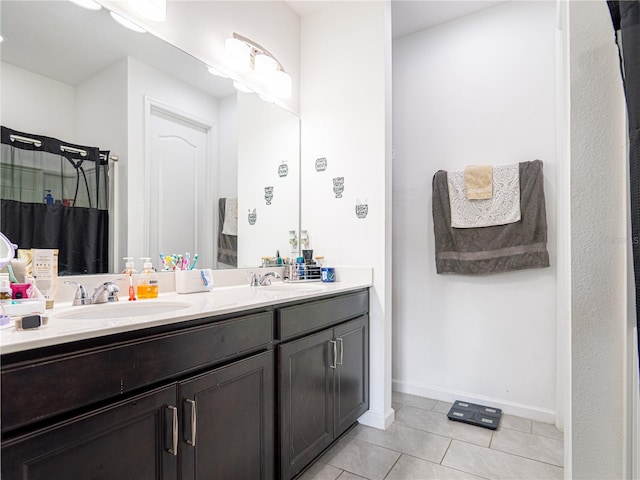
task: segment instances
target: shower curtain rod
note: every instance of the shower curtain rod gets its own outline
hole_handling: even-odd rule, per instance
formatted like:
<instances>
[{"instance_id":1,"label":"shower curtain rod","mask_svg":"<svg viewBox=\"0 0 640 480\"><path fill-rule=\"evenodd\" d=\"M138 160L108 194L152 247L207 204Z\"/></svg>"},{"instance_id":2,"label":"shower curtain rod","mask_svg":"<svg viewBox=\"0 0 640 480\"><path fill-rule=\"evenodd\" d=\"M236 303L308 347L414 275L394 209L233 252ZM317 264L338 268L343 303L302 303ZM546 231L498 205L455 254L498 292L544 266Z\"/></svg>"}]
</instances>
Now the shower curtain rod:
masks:
<instances>
[{"instance_id":1,"label":"shower curtain rod","mask_svg":"<svg viewBox=\"0 0 640 480\"><path fill-rule=\"evenodd\" d=\"M10 136L11 141L19 141L23 143L27 143L35 145L37 147L42 147L42 141L40 140L18 135L12 134ZM64 152L75 153L79 154L82 156L86 156L87 154L86 150L61 145L60 150ZM115 162L119 161L119 155L109 155L108 159ZM107 156L104 154L100 154L100 160L107 160Z\"/></svg>"},{"instance_id":2,"label":"shower curtain rod","mask_svg":"<svg viewBox=\"0 0 640 480\"><path fill-rule=\"evenodd\" d=\"M13 141L19 141L23 143L27 143L32 144L38 147L42 146L42 141L35 139L18 135L12 134L10 136L10 140Z\"/></svg>"}]
</instances>

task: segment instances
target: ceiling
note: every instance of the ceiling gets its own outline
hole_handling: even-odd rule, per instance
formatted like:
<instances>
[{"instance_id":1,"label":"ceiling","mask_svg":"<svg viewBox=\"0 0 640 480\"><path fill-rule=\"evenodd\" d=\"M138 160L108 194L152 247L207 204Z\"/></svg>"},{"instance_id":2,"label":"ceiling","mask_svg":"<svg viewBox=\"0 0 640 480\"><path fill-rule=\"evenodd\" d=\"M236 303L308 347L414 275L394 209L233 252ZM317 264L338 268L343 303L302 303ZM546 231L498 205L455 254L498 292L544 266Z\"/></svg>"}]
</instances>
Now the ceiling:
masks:
<instances>
[{"instance_id":1,"label":"ceiling","mask_svg":"<svg viewBox=\"0 0 640 480\"><path fill-rule=\"evenodd\" d=\"M396 38L411 34L485 9L505 2L505 0L425 0L392 0L392 37Z\"/></svg>"},{"instance_id":2,"label":"ceiling","mask_svg":"<svg viewBox=\"0 0 640 480\"><path fill-rule=\"evenodd\" d=\"M391 0L392 10L392 33L394 39L453 20L502 3L507 0ZM312 1L302 0L290 0L286 2L301 17L312 13L328 5L331 0L316 0Z\"/></svg>"},{"instance_id":3,"label":"ceiling","mask_svg":"<svg viewBox=\"0 0 640 480\"><path fill-rule=\"evenodd\" d=\"M39 1L11 0L1 0L0 5L1 30L4 40L0 45L0 53L2 61L73 86L78 85L107 67L127 56L135 58L144 63L216 97L223 97L236 92L230 81L209 74L204 64L186 53L148 33L136 33L121 26L111 19L106 10L92 11L79 7L68 1L43 0Z\"/></svg>"},{"instance_id":4,"label":"ceiling","mask_svg":"<svg viewBox=\"0 0 640 480\"><path fill-rule=\"evenodd\" d=\"M1 30L5 40L0 47L3 61L72 85L78 84L127 55L136 58L153 67L193 84L217 97L229 95L234 92L230 82L208 74L202 63L149 34L138 34L125 29L114 22L104 9L98 12L88 11L67 1L42 1L2 0L0 4L2 25ZM392 0L392 26L394 39L491 7L504 1L474 0ZM333 2L324 0L288 0L288 5L301 16L309 15Z\"/></svg>"}]
</instances>

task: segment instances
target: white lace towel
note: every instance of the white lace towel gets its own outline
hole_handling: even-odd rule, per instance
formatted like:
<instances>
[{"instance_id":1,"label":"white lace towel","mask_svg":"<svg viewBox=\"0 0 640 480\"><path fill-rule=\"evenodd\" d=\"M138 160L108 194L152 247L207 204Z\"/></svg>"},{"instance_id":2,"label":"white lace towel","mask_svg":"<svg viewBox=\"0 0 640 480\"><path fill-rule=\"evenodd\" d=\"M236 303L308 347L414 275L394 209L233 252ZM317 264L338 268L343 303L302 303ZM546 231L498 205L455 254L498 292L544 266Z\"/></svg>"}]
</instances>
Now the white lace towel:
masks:
<instances>
[{"instance_id":1,"label":"white lace towel","mask_svg":"<svg viewBox=\"0 0 640 480\"><path fill-rule=\"evenodd\" d=\"M226 235L233 235L237 236L238 215L237 208L237 198L227 198L225 202L225 212L224 217L223 228L222 233Z\"/></svg>"},{"instance_id":2,"label":"white lace towel","mask_svg":"<svg viewBox=\"0 0 640 480\"><path fill-rule=\"evenodd\" d=\"M464 170L448 172L447 176L451 213L451 226L455 228L474 228L514 223L521 220L519 174L519 163L514 164L494 166L492 178L493 184L493 196L489 199L468 200L466 194Z\"/></svg>"}]
</instances>

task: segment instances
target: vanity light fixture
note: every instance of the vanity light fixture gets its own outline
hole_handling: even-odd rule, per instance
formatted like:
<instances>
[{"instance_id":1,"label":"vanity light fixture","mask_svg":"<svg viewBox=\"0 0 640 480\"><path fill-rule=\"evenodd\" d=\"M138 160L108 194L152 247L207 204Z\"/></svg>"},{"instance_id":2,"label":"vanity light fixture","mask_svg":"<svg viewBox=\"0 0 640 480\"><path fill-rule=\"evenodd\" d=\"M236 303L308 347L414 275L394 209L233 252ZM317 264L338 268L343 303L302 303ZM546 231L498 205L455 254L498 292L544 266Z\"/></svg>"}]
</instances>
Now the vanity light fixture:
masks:
<instances>
[{"instance_id":1,"label":"vanity light fixture","mask_svg":"<svg viewBox=\"0 0 640 480\"><path fill-rule=\"evenodd\" d=\"M132 21L119 14L114 12L115 11L110 11L110 15L116 22L125 27L135 32L140 33L145 33L147 30L141 27Z\"/></svg>"},{"instance_id":2,"label":"vanity light fixture","mask_svg":"<svg viewBox=\"0 0 640 480\"><path fill-rule=\"evenodd\" d=\"M77 5L90 10L94 10L96 11L101 9L102 8L100 4L93 0L69 0L73 3Z\"/></svg>"},{"instance_id":3,"label":"vanity light fixture","mask_svg":"<svg viewBox=\"0 0 640 480\"><path fill-rule=\"evenodd\" d=\"M275 57L263 47L243 36L233 32L233 37L229 38L225 41L225 49L227 61L230 68L239 73L249 72L253 72L257 84L263 87L266 92L285 99L291 96L292 81L282 65Z\"/></svg>"}]
</instances>

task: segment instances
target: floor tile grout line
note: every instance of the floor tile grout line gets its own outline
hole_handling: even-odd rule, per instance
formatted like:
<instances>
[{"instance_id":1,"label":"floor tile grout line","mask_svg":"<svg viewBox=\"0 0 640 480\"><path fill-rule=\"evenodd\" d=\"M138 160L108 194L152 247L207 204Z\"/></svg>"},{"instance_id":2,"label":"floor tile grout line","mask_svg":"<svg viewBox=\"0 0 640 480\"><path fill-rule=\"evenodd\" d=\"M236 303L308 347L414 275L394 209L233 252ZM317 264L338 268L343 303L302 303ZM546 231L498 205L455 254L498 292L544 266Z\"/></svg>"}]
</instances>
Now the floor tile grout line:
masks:
<instances>
[{"instance_id":1,"label":"floor tile grout line","mask_svg":"<svg viewBox=\"0 0 640 480\"><path fill-rule=\"evenodd\" d=\"M485 448L493 451L498 452L520 458L551 466L558 468L560 468L564 470L564 466L560 466L547 462L516 454L493 448L486 447L476 444L462 440L456 439L452 439L452 441L457 441L469 445L481 448Z\"/></svg>"},{"instance_id":2,"label":"floor tile grout line","mask_svg":"<svg viewBox=\"0 0 640 480\"><path fill-rule=\"evenodd\" d=\"M545 461L528 457L521 455L496 448L491 448L491 450L498 452L504 453L510 455L521 458L531 460L536 462L545 464L564 469L564 465L559 465Z\"/></svg>"},{"instance_id":3,"label":"floor tile grout line","mask_svg":"<svg viewBox=\"0 0 640 480\"><path fill-rule=\"evenodd\" d=\"M450 437L446 437L449 438L449 442L445 451L439 463L439 465L442 465L442 463L448 452L451 446L453 440L454 439Z\"/></svg>"},{"instance_id":4,"label":"floor tile grout line","mask_svg":"<svg viewBox=\"0 0 640 480\"><path fill-rule=\"evenodd\" d=\"M383 480L386 480L389 475L393 469L397 464L402 456L406 454L401 453L392 466L386 474Z\"/></svg>"},{"instance_id":5,"label":"floor tile grout line","mask_svg":"<svg viewBox=\"0 0 640 480\"><path fill-rule=\"evenodd\" d=\"M462 473L475 476L475 477L482 478L488 480L493 480L489 477L486 477L469 471L463 470L459 468L446 465L444 465L441 463L437 464L428 460L423 459L409 454L402 454L405 456L413 458L422 461L436 465L442 466L444 468L456 471Z\"/></svg>"}]
</instances>

